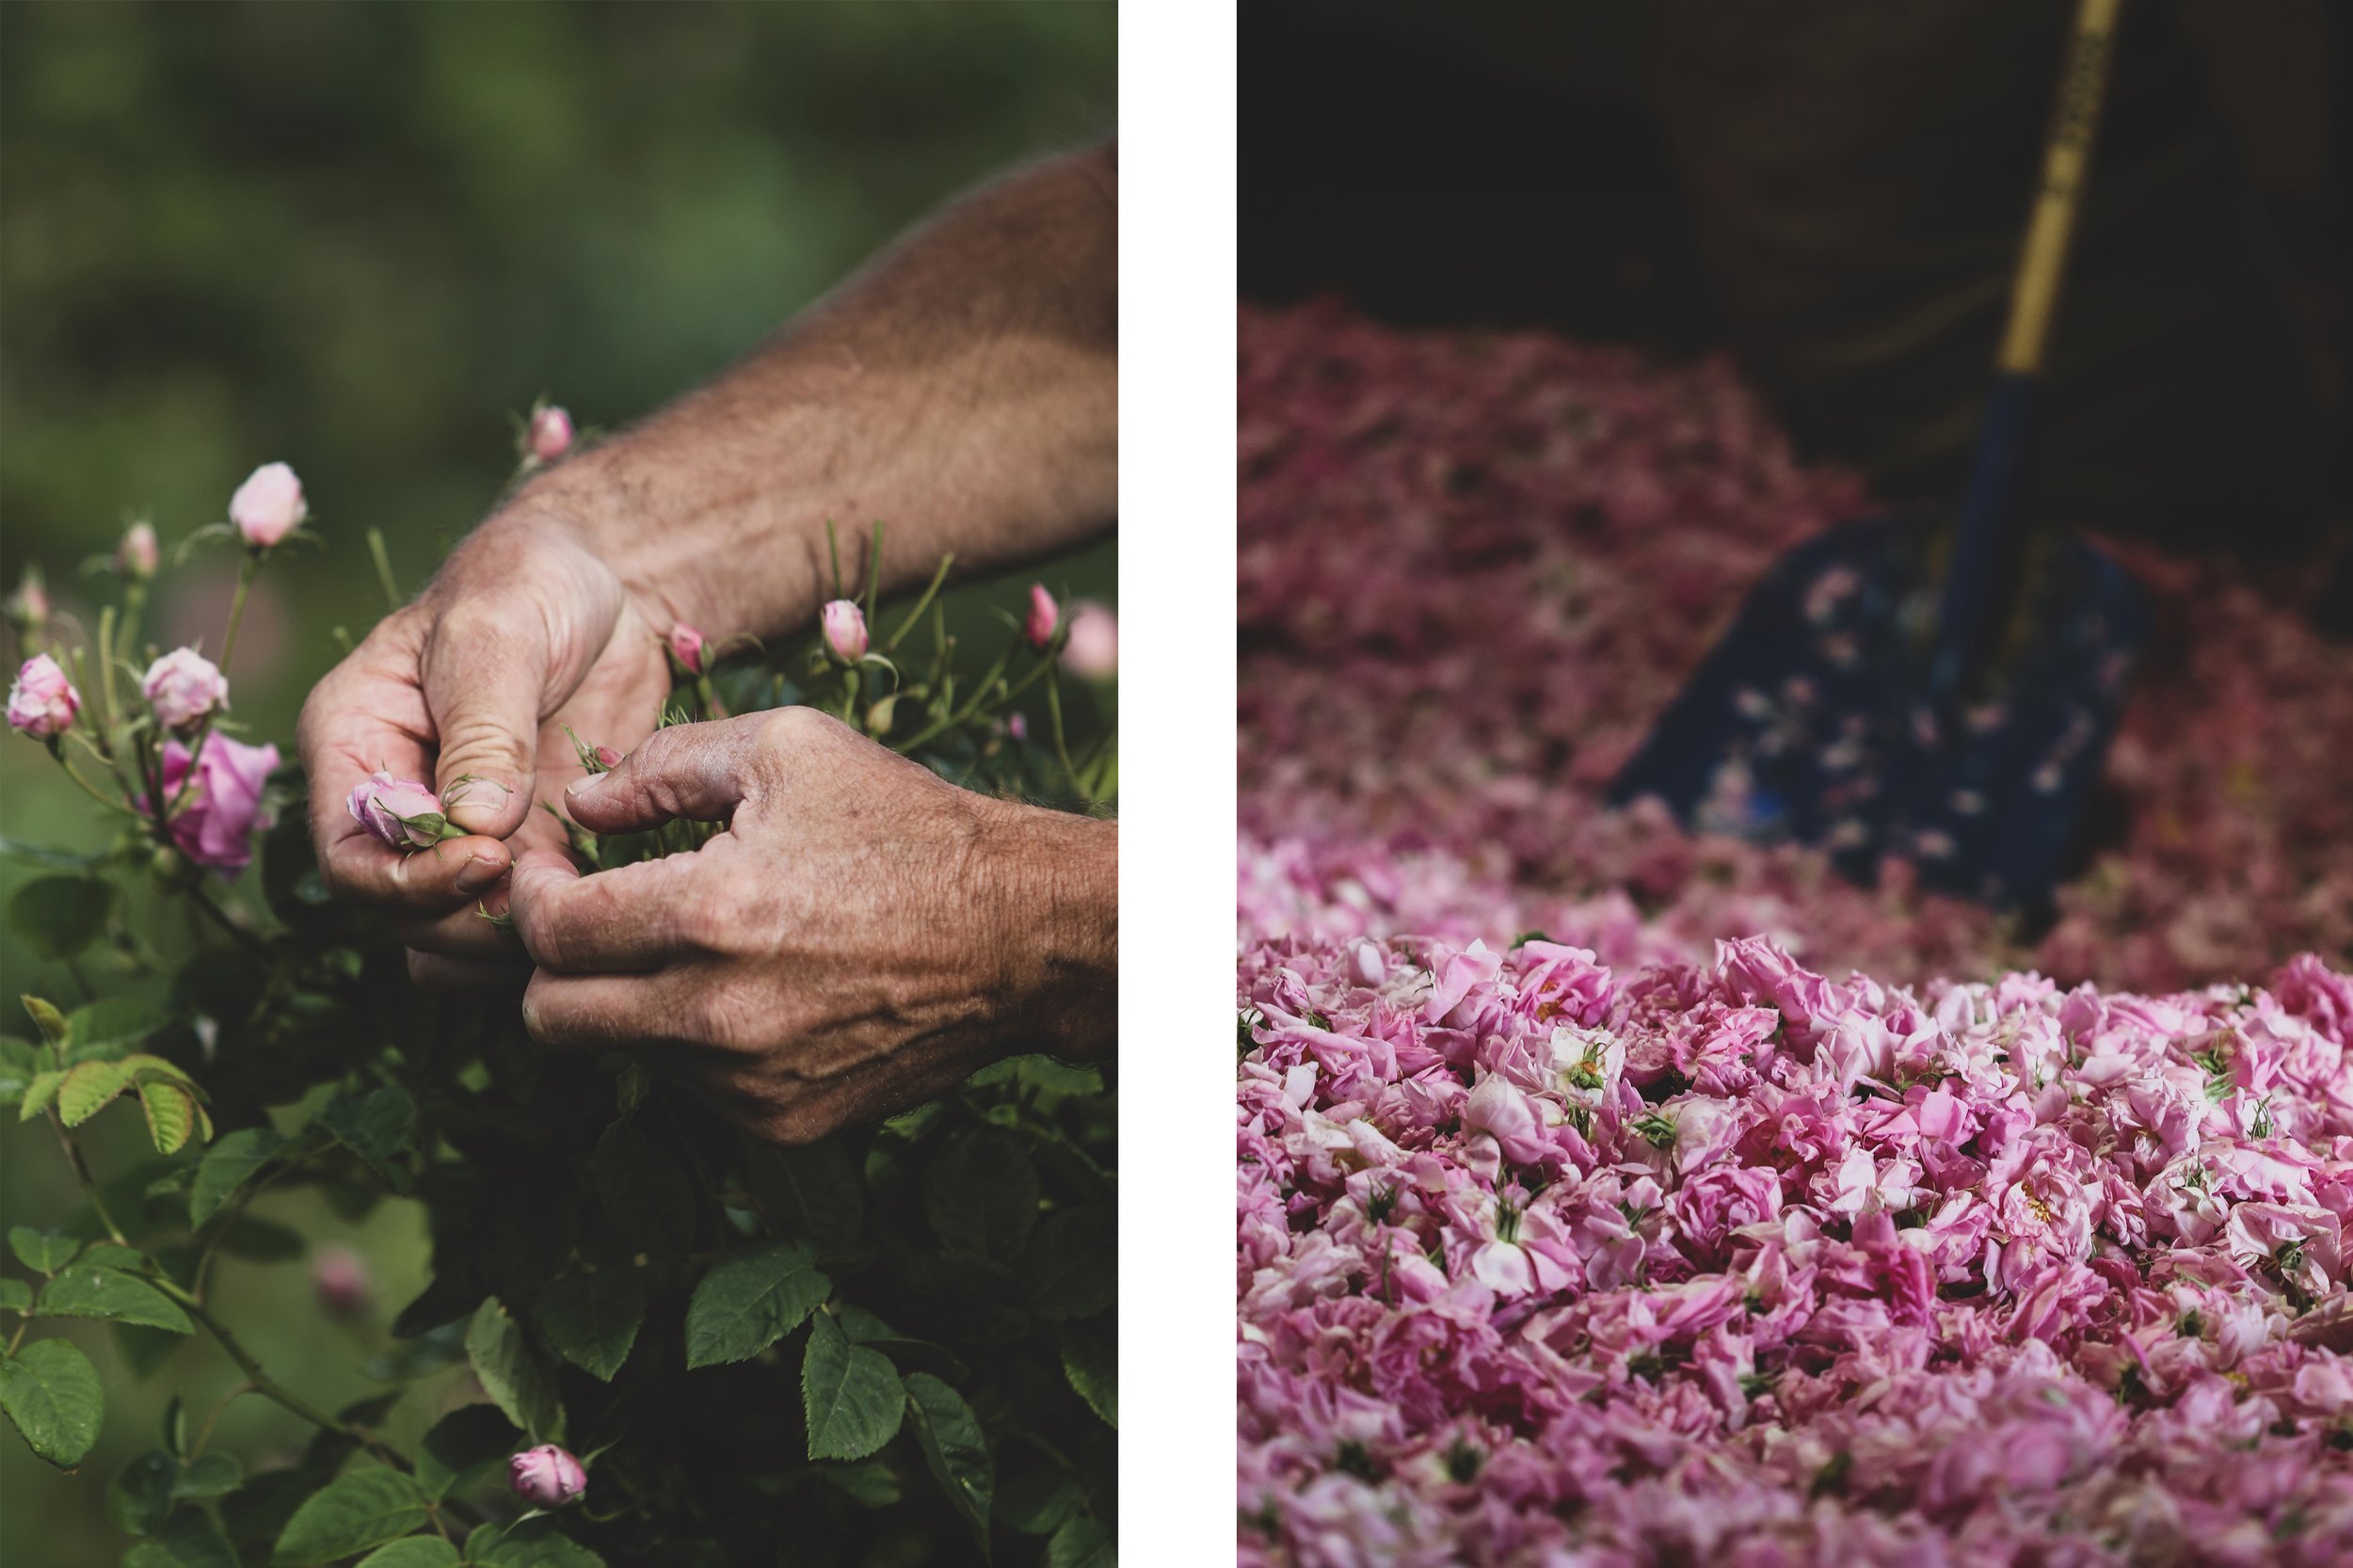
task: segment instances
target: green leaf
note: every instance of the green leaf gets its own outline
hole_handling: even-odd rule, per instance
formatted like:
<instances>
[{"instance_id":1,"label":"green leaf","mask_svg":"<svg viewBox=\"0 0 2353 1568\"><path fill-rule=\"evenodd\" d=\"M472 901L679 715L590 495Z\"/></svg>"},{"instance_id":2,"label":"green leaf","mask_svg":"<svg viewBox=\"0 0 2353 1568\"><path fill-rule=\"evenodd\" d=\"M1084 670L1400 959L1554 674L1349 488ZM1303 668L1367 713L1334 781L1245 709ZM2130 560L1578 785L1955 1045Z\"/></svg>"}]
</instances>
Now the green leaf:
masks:
<instances>
[{"instance_id":1,"label":"green leaf","mask_svg":"<svg viewBox=\"0 0 2353 1568\"><path fill-rule=\"evenodd\" d=\"M101 999L75 1010L67 1019L70 1043L68 1064L92 1060L111 1060L127 1053L170 1020L168 1014L149 1002L128 999Z\"/></svg>"},{"instance_id":2,"label":"green leaf","mask_svg":"<svg viewBox=\"0 0 2353 1568\"><path fill-rule=\"evenodd\" d=\"M123 1568L239 1568L237 1554L211 1518L197 1510L181 1510L157 1538L134 1544L123 1559Z\"/></svg>"},{"instance_id":3,"label":"green leaf","mask_svg":"<svg viewBox=\"0 0 2353 1568\"><path fill-rule=\"evenodd\" d=\"M27 1041L12 1037L0 1037L0 1108L18 1104L32 1082L42 1071L42 1053L40 1048Z\"/></svg>"},{"instance_id":4,"label":"green leaf","mask_svg":"<svg viewBox=\"0 0 2353 1568\"><path fill-rule=\"evenodd\" d=\"M26 1225L15 1225L8 1232L10 1249L25 1267L37 1272L50 1274L66 1265L80 1251L83 1242L63 1229L37 1231Z\"/></svg>"},{"instance_id":5,"label":"green leaf","mask_svg":"<svg viewBox=\"0 0 2353 1568\"><path fill-rule=\"evenodd\" d=\"M0 1278L0 1310L24 1311L31 1306L34 1293L29 1282L12 1278Z\"/></svg>"},{"instance_id":6,"label":"green leaf","mask_svg":"<svg viewBox=\"0 0 2353 1568\"><path fill-rule=\"evenodd\" d=\"M0 835L0 857L47 870L88 872L103 867L112 856L106 853L86 854L58 850Z\"/></svg>"},{"instance_id":7,"label":"green leaf","mask_svg":"<svg viewBox=\"0 0 2353 1568\"><path fill-rule=\"evenodd\" d=\"M405 1194L413 1190L414 1175L400 1160L413 1148L416 1127L415 1102L405 1089L385 1086L363 1095L347 1096L331 1102L320 1115L318 1122L376 1172L397 1192Z\"/></svg>"},{"instance_id":8,"label":"green leaf","mask_svg":"<svg viewBox=\"0 0 2353 1568\"><path fill-rule=\"evenodd\" d=\"M357 1568L454 1568L461 1561L456 1547L440 1535L426 1534L406 1537L380 1547L360 1561Z\"/></svg>"},{"instance_id":9,"label":"green leaf","mask_svg":"<svg viewBox=\"0 0 2353 1568\"><path fill-rule=\"evenodd\" d=\"M711 1267L694 1291L685 1319L687 1367L692 1368L748 1359L794 1328L831 1292L830 1278L814 1268L808 1249L796 1244L776 1243L738 1250Z\"/></svg>"},{"instance_id":10,"label":"green leaf","mask_svg":"<svg viewBox=\"0 0 2353 1568\"><path fill-rule=\"evenodd\" d=\"M410 1533L428 1523L428 1500L413 1480L400 1472L383 1466L366 1466L341 1475L300 1505L279 1536L271 1560L274 1568L309 1568L340 1560Z\"/></svg>"},{"instance_id":11,"label":"green leaf","mask_svg":"<svg viewBox=\"0 0 2353 1568\"><path fill-rule=\"evenodd\" d=\"M184 1145L195 1128L197 1108L193 1096L178 1085L143 1080L137 1090L154 1148L161 1154L175 1154Z\"/></svg>"},{"instance_id":12,"label":"green leaf","mask_svg":"<svg viewBox=\"0 0 2353 1568\"><path fill-rule=\"evenodd\" d=\"M416 1478L424 1491L436 1499L469 1482L511 1454L518 1448L523 1433L495 1404L478 1403L461 1407L438 1421L424 1435L417 1459Z\"/></svg>"},{"instance_id":13,"label":"green leaf","mask_svg":"<svg viewBox=\"0 0 2353 1568\"><path fill-rule=\"evenodd\" d=\"M161 1450L152 1450L125 1462L109 1482L104 1498L106 1516L118 1528L136 1536L152 1535L163 1525L171 1509L178 1465L171 1456Z\"/></svg>"},{"instance_id":14,"label":"green leaf","mask_svg":"<svg viewBox=\"0 0 2353 1568\"><path fill-rule=\"evenodd\" d=\"M11 930L28 951L43 959L61 959L76 954L102 934L115 897L113 884L90 876L44 876L23 885L10 901L7 917Z\"/></svg>"},{"instance_id":15,"label":"green leaf","mask_svg":"<svg viewBox=\"0 0 2353 1568\"><path fill-rule=\"evenodd\" d=\"M308 1243L299 1232L285 1224L261 1218L248 1211L238 1213L220 1229L218 1240L223 1253L254 1262L284 1262L303 1257L309 1251Z\"/></svg>"},{"instance_id":16,"label":"green leaf","mask_svg":"<svg viewBox=\"0 0 2353 1568\"><path fill-rule=\"evenodd\" d=\"M25 1345L16 1355L0 1361L0 1405L36 1453L59 1468L72 1469L91 1449L99 1432L103 1412L103 1390L96 1371L79 1348L63 1338L46 1338Z\"/></svg>"},{"instance_id":17,"label":"green leaf","mask_svg":"<svg viewBox=\"0 0 2353 1568\"><path fill-rule=\"evenodd\" d=\"M632 1249L666 1256L687 1252L693 1240L695 1196L689 1177L674 1154L626 1121L615 1122L600 1138L593 1158L593 1175L599 1198L614 1228Z\"/></svg>"},{"instance_id":18,"label":"green leaf","mask_svg":"<svg viewBox=\"0 0 2353 1568\"><path fill-rule=\"evenodd\" d=\"M51 1106L64 1083L66 1073L60 1070L40 1072L27 1085L20 1103L20 1122L30 1121Z\"/></svg>"},{"instance_id":19,"label":"green leaf","mask_svg":"<svg viewBox=\"0 0 2353 1568\"><path fill-rule=\"evenodd\" d=\"M533 1312L536 1322L555 1353L601 1381L609 1382L628 1358L646 1313L645 1292L633 1268L613 1265L592 1272L575 1264L555 1278L539 1299Z\"/></svg>"},{"instance_id":20,"label":"green leaf","mask_svg":"<svg viewBox=\"0 0 2353 1568\"><path fill-rule=\"evenodd\" d=\"M1037 1313L1055 1321L1087 1318L1115 1304L1117 1288L1116 1222L1111 1210L1097 1208L1072 1208L1048 1216L1039 1225L1024 1254L1025 1288Z\"/></svg>"},{"instance_id":21,"label":"green leaf","mask_svg":"<svg viewBox=\"0 0 2353 1568\"><path fill-rule=\"evenodd\" d=\"M562 1414L554 1381L529 1347L524 1333L495 1296L480 1304L470 1325L466 1340L467 1356L487 1393L515 1424L538 1440L553 1440L560 1432Z\"/></svg>"},{"instance_id":22,"label":"green leaf","mask_svg":"<svg viewBox=\"0 0 2353 1568\"><path fill-rule=\"evenodd\" d=\"M26 994L20 997L21 1002L37 1026L44 1042L54 1046L67 1040L70 1032L65 1016L59 1009L46 1000Z\"/></svg>"},{"instance_id":23,"label":"green leaf","mask_svg":"<svg viewBox=\"0 0 2353 1568\"><path fill-rule=\"evenodd\" d=\"M871 1510L889 1507L901 1501L903 1491L898 1475L881 1459L870 1459L846 1464L822 1464L815 1467L824 1480L863 1507Z\"/></svg>"},{"instance_id":24,"label":"green leaf","mask_svg":"<svg viewBox=\"0 0 2353 1568\"><path fill-rule=\"evenodd\" d=\"M1009 1257L1017 1255L1037 1223L1040 1185L1036 1171L1018 1140L1001 1130L978 1129L953 1139L932 1162L925 1177L926 1212L945 1249Z\"/></svg>"},{"instance_id":25,"label":"green leaf","mask_svg":"<svg viewBox=\"0 0 2353 1568\"><path fill-rule=\"evenodd\" d=\"M552 1524L543 1518L521 1521L499 1534L500 1526L481 1526L468 1537L465 1560L475 1568L606 1568L599 1554L561 1534Z\"/></svg>"},{"instance_id":26,"label":"green leaf","mask_svg":"<svg viewBox=\"0 0 2353 1568\"><path fill-rule=\"evenodd\" d=\"M207 1151L198 1168L189 1201L191 1224L200 1227L208 1223L235 1190L286 1146L286 1140L269 1128L253 1128L232 1132L219 1139Z\"/></svg>"},{"instance_id":27,"label":"green leaf","mask_svg":"<svg viewBox=\"0 0 2353 1568\"><path fill-rule=\"evenodd\" d=\"M1117 1357L1114 1335L1108 1323L1101 1327L1094 1325L1075 1325L1065 1333L1062 1349L1063 1367L1070 1385L1111 1428L1117 1430Z\"/></svg>"},{"instance_id":28,"label":"green leaf","mask_svg":"<svg viewBox=\"0 0 2353 1568\"><path fill-rule=\"evenodd\" d=\"M1085 1494L1076 1480L1053 1464L1034 1464L1001 1480L994 1502L992 1522L1018 1533L1035 1536L1050 1536L1085 1504Z\"/></svg>"},{"instance_id":29,"label":"green leaf","mask_svg":"<svg viewBox=\"0 0 2353 1568\"><path fill-rule=\"evenodd\" d=\"M952 1388L928 1373L914 1373L904 1381L911 1424L933 1475L972 1531L984 1559L988 1554L989 1518L994 1482L994 1464L982 1430L967 1402Z\"/></svg>"},{"instance_id":30,"label":"green leaf","mask_svg":"<svg viewBox=\"0 0 2353 1568\"><path fill-rule=\"evenodd\" d=\"M829 1315L821 1311L814 1317L804 1360L802 1379L809 1459L857 1460L876 1452L896 1433L904 1416L907 1394L889 1360L877 1351L851 1343Z\"/></svg>"},{"instance_id":31,"label":"green leaf","mask_svg":"<svg viewBox=\"0 0 2353 1568\"><path fill-rule=\"evenodd\" d=\"M37 1310L42 1316L95 1318L187 1334L193 1333L194 1325L178 1304L153 1286L128 1273L79 1261L59 1272L42 1289Z\"/></svg>"},{"instance_id":32,"label":"green leaf","mask_svg":"<svg viewBox=\"0 0 2353 1568\"><path fill-rule=\"evenodd\" d=\"M1049 1539L1046 1558L1047 1568L1116 1568L1115 1547L1109 1534L1093 1519L1081 1515L1070 1519Z\"/></svg>"},{"instance_id":33,"label":"green leaf","mask_svg":"<svg viewBox=\"0 0 2353 1568\"><path fill-rule=\"evenodd\" d=\"M241 1464L232 1455L214 1451L181 1464L171 1493L175 1499L200 1499L225 1496L238 1489L244 1479Z\"/></svg>"},{"instance_id":34,"label":"green leaf","mask_svg":"<svg viewBox=\"0 0 2353 1568\"><path fill-rule=\"evenodd\" d=\"M56 1097L59 1115L69 1128L81 1126L131 1084L135 1073L121 1062L90 1061L69 1069Z\"/></svg>"}]
</instances>

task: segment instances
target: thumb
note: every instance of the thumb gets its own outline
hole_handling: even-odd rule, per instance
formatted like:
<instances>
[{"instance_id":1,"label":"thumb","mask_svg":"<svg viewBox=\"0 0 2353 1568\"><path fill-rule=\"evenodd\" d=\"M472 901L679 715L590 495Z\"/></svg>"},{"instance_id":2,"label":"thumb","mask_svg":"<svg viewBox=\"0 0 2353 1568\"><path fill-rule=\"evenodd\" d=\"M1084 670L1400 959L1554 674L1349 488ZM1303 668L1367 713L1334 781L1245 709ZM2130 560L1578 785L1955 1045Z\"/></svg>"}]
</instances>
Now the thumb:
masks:
<instances>
[{"instance_id":1,"label":"thumb","mask_svg":"<svg viewBox=\"0 0 2353 1568\"><path fill-rule=\"evenodd\" d=\"M760 734L771 715L754 714L728 720L672 726L654 732L610 772L575 780L567 791L567 805L574 821L590 831L604 834L644 830L677 818L709 822L727 822L751 793Z\"/></svg>"},{"instance_id":2,"label":"thumb","mask_svg":"<svg viewBox=\"0 0 2353 1568\"><path fill-rule=\"evenodd\" d=\"M472 833L505 839L522 825L530 809L536 772L537 733L552 674L542 617L529 606L489 603L444 615L432 634L422 660L424 697L439 744L436 781L451 823Z\"/></svg>"}]
</instances>

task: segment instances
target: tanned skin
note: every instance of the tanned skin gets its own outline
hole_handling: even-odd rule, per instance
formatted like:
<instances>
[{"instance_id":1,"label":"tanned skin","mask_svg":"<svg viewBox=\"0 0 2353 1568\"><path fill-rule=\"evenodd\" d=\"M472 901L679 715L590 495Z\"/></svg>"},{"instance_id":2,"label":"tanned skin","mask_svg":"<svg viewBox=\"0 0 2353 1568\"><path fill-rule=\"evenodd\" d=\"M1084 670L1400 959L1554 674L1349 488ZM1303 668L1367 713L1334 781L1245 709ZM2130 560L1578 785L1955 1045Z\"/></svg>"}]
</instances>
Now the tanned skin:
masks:
<instances>
[{"instance_id":1,"label":"tanned skin","mask_svg":"<svg viewBox=\"0 0 2353 1568\"><path fill-rule=\"evenodd\" d=\"M680 621L718 643L742 632L771 639L808 624L831 578L825 520L844 519L843 571L864 578L863 519L885 519L884 589L918 584L952 551L961 572L985 572L1066 549L1110 527L1116 498L1116 159L1107 147L1037 164L954 203L725 374L624 434L567 459L520 487L460 546L419 600L392 615L312 693L297 730L319 861L329 888L398 916L418 980L432 984L512 984L528 955L527 1027L551 1048L639 1045L761 1134L799 1142L923 1098L1015 1048L1097 1055L1113 1042L1116 948L1116 825L973 796L810 710L653 730L670 684L664 637ZM372 839L344 810L351 787L381 768L435 780L468 836L405 856ZM728 824L703 851L581 879L545 801L596 831L626 831L681 816ZM567 729L630 754L613 775L585 783ZM514 915L510 936L476 908Z\"/></svg>"}]
</instances>

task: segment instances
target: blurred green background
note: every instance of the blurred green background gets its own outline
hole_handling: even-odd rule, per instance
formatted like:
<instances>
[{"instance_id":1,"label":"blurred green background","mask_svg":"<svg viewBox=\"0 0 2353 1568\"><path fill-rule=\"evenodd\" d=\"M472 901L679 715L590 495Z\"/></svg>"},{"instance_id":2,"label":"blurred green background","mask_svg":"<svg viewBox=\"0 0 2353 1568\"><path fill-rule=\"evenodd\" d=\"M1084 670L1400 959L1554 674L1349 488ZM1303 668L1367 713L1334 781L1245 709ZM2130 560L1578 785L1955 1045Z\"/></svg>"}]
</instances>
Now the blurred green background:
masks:
<instances>
[{"instance_id":1,"label":"blurred green background","mask_svg":"<svg viewBox=\"0 0 2353 1568\"><path fill-rule=\"evenodd\" d=\"M363 631L380 608L361 538L380 527L403 584L417 585L512 472L512 417L544 392L587 426L618 426L712 373L936 205L1010 162L1114 132L1116 8L1095 3L185 5L0 3L0 586L40 561L61 609L89 603L109 583L79 574L136 514L153 520L167 546L224 515L229 492L259 462L284 458L302 474L327 551L280 554L249 610L232 680L249 736L286 742L303 693L337 656L333 627ZM222 1304L280 1379L328 1405L380 1391L359 1371L391 1315L423 1281L422 1233L410 1205L390 1203L355 1226L300 1193L264 1197L255 1212L360 1247L376 1280L375 1307L355 1322L323 1317L301 1262L231 1265L218 1283ZM121 1461L152 1446L165 1400L181 1391L200 1413L235 1377L210 1344L185 1344L141 1379L104 1331L77 1334L108 1382L105 1434L78 1477L61 1477L0 1432L0 1560L8 1568L115 1562L128 1541L103 1515L104 1483ZM0 744L0 835L92 848L106 828L35 746ZM0 1224L63 1216L70 1192L55 1146L0 1115ZM217 639L232 553L199 553L148 616L151 640ZM298 1442L296 1424L250 1398L232 1406L216 1441L253 1459ZM1036 573L1086 598L1114 599L1115 552L1106 544ZM4 989L73 996L72 983L0 936ZM96 1163L135 1152L119 1112L91 1124ZM1014 599L1007 585L958 595L961 617ZM35 872L0 859L0 899ZM431 1413L404 1411L395 1434L413 1432Z\"/></svg>"}]
</instances>

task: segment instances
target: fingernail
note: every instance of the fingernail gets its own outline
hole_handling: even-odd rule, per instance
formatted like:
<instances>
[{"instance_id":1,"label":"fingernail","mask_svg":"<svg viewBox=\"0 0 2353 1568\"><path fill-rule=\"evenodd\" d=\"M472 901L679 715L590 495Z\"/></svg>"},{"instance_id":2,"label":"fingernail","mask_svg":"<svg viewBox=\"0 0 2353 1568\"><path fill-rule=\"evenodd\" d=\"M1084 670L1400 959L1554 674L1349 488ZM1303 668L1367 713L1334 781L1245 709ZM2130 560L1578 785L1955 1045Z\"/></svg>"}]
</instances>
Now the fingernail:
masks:
<instances>
[{"instance_id":1,"label":"fingernail","mask_svg":"<svg viewBox=\"0 0 2353 1568\"><path fill-rule=\"evenodd\" d=\"M489 888L505 872L506 865L503 860L488 856L476 856L471 857L456 875L455 888L461 894L472 895Z\"/></svg>"},{"instance_id":2,"label":"fingernail","mask_svg":"<svg viewBox=\"0 0 2353 1568\"><path fill-rule=\"evenodd\" d=\"M584 775L568 784L566 791L568 797L577 797L587 792L597 786L604 775Z\"/></svg>"}]
</instances>

